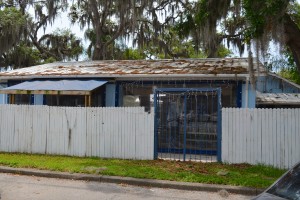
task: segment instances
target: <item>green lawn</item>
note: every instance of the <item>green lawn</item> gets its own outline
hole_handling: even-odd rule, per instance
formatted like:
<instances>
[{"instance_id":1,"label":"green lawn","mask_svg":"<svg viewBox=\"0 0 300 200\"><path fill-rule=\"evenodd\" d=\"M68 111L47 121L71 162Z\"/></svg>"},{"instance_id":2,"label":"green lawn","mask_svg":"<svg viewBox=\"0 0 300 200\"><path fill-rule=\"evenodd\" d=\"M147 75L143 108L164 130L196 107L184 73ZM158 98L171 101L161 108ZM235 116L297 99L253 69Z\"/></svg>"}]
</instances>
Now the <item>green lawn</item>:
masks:
<instances>
[{"instance_id":1,"label":"green lawn","mask_svg":"<svg viewBox=\"0 0 300 200\"><path fill-rule=\"evenodd\" d=\"M75 173L90 173L115 176L122 176L139 178L143 178L192 182L216 184L221 184L243 186L257 188L266 188L285 172L282 170L269 167L260 165L238 164L204 163L171 161L158 160L146 161L123 160L111 159L87 158L60 156L36 155L26 154L0 153L0 165L13 167L30 168L43 169Z\"/></svg>"}]
</instances>

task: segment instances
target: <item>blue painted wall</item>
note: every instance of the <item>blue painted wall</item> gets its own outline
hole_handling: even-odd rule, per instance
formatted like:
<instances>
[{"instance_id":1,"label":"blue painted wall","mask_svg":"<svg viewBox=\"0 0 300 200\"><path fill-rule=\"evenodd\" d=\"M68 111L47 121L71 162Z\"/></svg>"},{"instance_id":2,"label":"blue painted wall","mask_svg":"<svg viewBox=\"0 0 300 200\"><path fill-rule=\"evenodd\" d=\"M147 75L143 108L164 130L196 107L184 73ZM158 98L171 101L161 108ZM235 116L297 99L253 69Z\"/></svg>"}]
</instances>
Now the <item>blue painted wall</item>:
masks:
<instances>
[{"instance_id":1,"label":"blue painted wall","mask_svg":"<svg viewBox=\"0 0 300 200\"><path fill-rule=\"evenodd\" d=\"M0 104L7 104L7 97L8 99L7 95L8 94L0 94Z\"/></svg>"},{"instance_id":2,"label":"blue painted wall","mask_svg":"<svg viewBox=\"0 0 300 200\"><path fill-rule=\"evenodd\" d=\"M118 102L117 106L123 106L123 94L124 96L123 92L123 88L119 85L118 90L118 95L117 93L118 97L118 101L116 102Z\"/></svg>"},{"instance_id":3,"label":"blue painted wall","mask_svg":"<svg viewBox=\"0 0 300 200\"><path fill-rule=\"evenodd\" d=\"M44 97L43 99L44 95L40 94L36 94L35 96L34 94L34 100L33 104L36 105L43 105L44 103Z\"/></svg>"},{"instance_id":4,"label":"blue painted wall","mask_svg":"<svg viewBox=\"0 0 300 200\"><path fill-rule=\"evenodd\" d=\"M115 102L116 104L116 84L106 84L106 89L105 102L105 106L108 107L114 107L116 106Z\"/></svg>"},{"instance_id":5,"label":"blue painted wall","mask_svg":"<svg viewBox=\"0 0 300 200\"><path fill-rule=\"evenodd\" d=\"M259 92L266 93L299 93L300 91L300 89L292 85L284 80L280 79L276 77L271 76L268 76L264 77L259 77L257 80L257 89Z\"/></svg>"},{"instance_id":6,"label":"blue painted wall","mask_svg":"<svg viewBox=\"0 0 300 200\"><path fill-rule=\"evenodd\" d=\"M247 87L246 83L243 83L242 86L242 108L255 108L256 106L256 92L253 87L252 87L250 83L249 82L248 89L249 90L247 91ZM248 104L246 100L247 94L247 93L248 91L248 93Z\"/></svg>"},{"instance_id":7,"label":"blue painted wall","mask_svg":"<svg viewBox=\"0 0 300 200\"><path fill-rule=\"evenodd\" d=\"M7 94L0 94L0 104L7 104L8 97ZM7 87L7 85L5 84L0 84L0 89L3 88Z\"/></svg>"}]
</instances>

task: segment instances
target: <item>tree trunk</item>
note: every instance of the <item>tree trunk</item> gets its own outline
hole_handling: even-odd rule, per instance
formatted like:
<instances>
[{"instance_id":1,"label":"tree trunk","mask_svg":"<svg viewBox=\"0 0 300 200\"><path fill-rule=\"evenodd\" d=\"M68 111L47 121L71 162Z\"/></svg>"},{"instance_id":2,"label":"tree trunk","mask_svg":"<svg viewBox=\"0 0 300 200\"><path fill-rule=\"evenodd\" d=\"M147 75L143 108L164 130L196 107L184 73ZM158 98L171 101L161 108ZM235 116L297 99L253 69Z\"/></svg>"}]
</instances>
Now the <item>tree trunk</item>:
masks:
<instances>
[{"instance_id":1,"label":"tree trunk","mask_svg":"<svg viewBox=\"0 0 300 200\"><path fill-rule=\"evenodd\" d=\"M94 28L96 36L96 42L94 48L94 50L92 56L92 60L105 60L104 51L105 48L104 47L103 41L101 41L103 34L100 24L96 24Z\"/></svg>"},{"instance_id":2,"label":"tree trunk","mask_svg":"<svg viewBox=\"0 0 300 200\"><path fill-rule=\"evenodd\" d=\"M284 20L285 35L286 45L288 46L292 53L297 67L299 74L300 72L300 31L299 27L295 23L288 14L286 14Z\"/></svg>"},{"instance_id":3,"label":"tree trunk","mask_svg":"<svg viewBox=\"0 0 300 200\"><path fill-rule=\"evenodd\" d=\"M92 56L92 60L103 60L103 55L102 57L103 53L103 49L101 48L101 44L96 44L94 48L93 54Z\"/></svg>"}]
</instances>

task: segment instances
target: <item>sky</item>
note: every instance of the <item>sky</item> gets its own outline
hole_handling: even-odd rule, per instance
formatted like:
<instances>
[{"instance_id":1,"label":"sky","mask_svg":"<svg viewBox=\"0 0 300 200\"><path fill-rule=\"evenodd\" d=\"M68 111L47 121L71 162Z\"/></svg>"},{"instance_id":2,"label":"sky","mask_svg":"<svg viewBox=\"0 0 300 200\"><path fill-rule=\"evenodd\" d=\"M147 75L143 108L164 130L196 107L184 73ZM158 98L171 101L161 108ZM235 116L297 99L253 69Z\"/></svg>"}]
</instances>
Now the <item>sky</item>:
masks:
<instances>
[{"instance_id":1,"label":"sky","mask_svg":"<svg viewBox=\"0 0 300 200\"><path fill-rule=\"evenodd\" d=\"M84 39L84 33L85 29L83 30L80 28L78 24L76 24L72 25L68 17L68 13L66 12L62 13L61 12L60 16L57 16L54 23L51 25L47 26L45 33L46 33L50 33L58 29L69 29L74 33L78 36L77 37ZM44 31L42 29L39 33L39 36L42 36L44 33Z\"/></svg>"}]
</instances>

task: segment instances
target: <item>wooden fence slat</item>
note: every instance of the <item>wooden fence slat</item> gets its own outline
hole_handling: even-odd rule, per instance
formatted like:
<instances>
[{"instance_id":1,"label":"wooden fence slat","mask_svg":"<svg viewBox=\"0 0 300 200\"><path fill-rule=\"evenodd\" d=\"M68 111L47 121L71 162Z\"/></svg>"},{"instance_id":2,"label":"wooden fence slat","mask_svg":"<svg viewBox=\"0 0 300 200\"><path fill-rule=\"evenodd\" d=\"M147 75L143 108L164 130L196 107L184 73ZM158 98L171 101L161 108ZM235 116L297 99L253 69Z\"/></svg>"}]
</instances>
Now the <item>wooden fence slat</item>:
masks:
<instances>
[{"instance_id":1,"label":"wooden fence slat","mask_svg":"<svg viewBox=\"0 0 300 200\"><path fill-rule=\"evenodd\" d=\"M293 133L292 120L293 116L292 118L292 111L293 110L289 109L285 111L287 111L287 140L285 146L285 147L289 147L288 148L286 152L287 156L288 155L286 163L286 167L288 168L291 167L292 159L292 153L293 141L292 137Z\"/></svg>"},{"instance_id":2,"label":"wooden fence slat","mask_svg":"<svg viewBox=\"0 0 300 200\"><path fill-rule=\"evenodd\" d=\"M104 119L105 113L104 114L105 110L104 109L100 109L99 112L99 123L100 121L99 128L99 148L100 152L99 156L101 157L105 157L106 153L105 155L105 142L104 123L105 123Z\"/></svg>"},{"instance_id":3,"label":"wooden fence slat","mask_svg":"<svg viewBox=\"0 0 300 200\"><path fill-rule=\"evenodd\" d=\"M267 164L270 165L273 163L273 159L272 144L273 146L272 141L272 121L271 110L269 109L267 109L265 110L267 115L266 116L267 129L266 131L267 147Z\"/></svg>"},{"instance_id":4,"label":"wooden fence slat","mask_svg":"<svg viewBox=\"0 0 300 200\"><path fill-rule=\"evenodd\" d=\"M300 145L298 145L300 138L299 129L300 131L300 109L250 109L228 108L222 108L222 162L236 163L247 162L247 163L256 164L260 163L281 168L288 168L290 167L300 160Z\"/></svg>"},{"instance_id":5,"label":"wooden fence slat","mask_svg":"<svg viewBox=\"0 0 300 200\"><path fill-rule=\"evenodd\" d=\"M282 161L281 154L281 139L280 135L284 134L283 133L281 129L281 124L283 123L276 123L277 127L276 132L276 139L277 137L276 144L277 148L276 149L277 161L276 166L279 168L281 168L281 159ZM276 109L277 113L277 118L276 122L282 122L281 119L281 109Z\"/></svg>"},{"instance_id":6,"label":"wooden fence slat","mask_svg":"<svg viewBox=\"0 0 300 200\"><path fill-rule=\"evenodd\" d=\"M260 113L261 119L261 150L261 163L268 163L268 158L267 160L268 155L268 151L267 147L268 143L267 132L267 121L265 109L261 109L261 115Z\"/></svg>"},{"instance_id":7,"label":"wooden fence slat","mask_svg":"<svg viewBox=\"0 0 300 200\"><path fill-rule=\"evenodd\" d=\"M59 107L20 105L0 105L0 151L9 152L19 152L49 154L58 154L76 156L95 156L111 158L138 159L153 159L154 146L154 116L153 111L151 114L144 112L144 108L100 108L66 107Z\"/></svg>"},{"instance_id":8,"label":"wooden fence slat","mask_svg":"<svg viewBox=\"0 0 300 200\"><path fill-rule=\"evenodd\" d=\"M222 139L221 143L227 144L228 142L228 137L227 132L228 134L227 126L228 128L228 119L227 117L228 109L224 108L222 111L222 115L224 116L222 119L222 126L224 131L222 131ZM221 145L221 155L223 159L224 157L224 160L222 161L226 162L228 154L228 150L227 146L225 146Z\"/></svg>"},{"instance_id":9,"label":"wooden fence slat","mask_svg":"<svg viewBox=\"0 0 300 200\"><path fill-rule=\"evenodd\" d=\"M248 109L244 111L245 117L245 121L249 123L245 123L245 127L246 137L245 142L247 143L244 145L245 147L246 154L244 162L248 162L246 161L249 160L251 164L251 137L252 139L250 128L250 123L248 122L251 122L251 116L249 112L249 109Z\"/></svg>"},{"instance_id":10,"label":"wooden fence slat","mask_svg":"<svg viewBox=\"0 0 300 200\"><path fill-rule=\"evenodd\" d=\"M293 165L297 163L297 159L299 162L300 158L300 152L299 148L300 134L299 132L300 128L300 109L296 109L295 111L296 115L294 120L295 128L295 147L298 147L298 149L294 149L292 150L296 153L294 154L295 156L295 160L293 160Z\"/></svg>"},{"instance_id":11,"label":"wooden fence slat","mask_svg":"<svg viewBox=\"0 0 300 200\"><path fill-rule=\"evenodd\" d=\"M232 122L231 120L233 131L232 129L231 142L233 144L237 144L236 141L236 137L235 137L237 133L236 128L236 121L237 123L236 118L237 118L236 115L237 112L232 112L235 110L231 109L232 115L233 113ZM231 147L230 145L230 154L232 157L232 159L235 163L236 161L236 151L237 153L235 146L236 148L236 145L232 145Z\"/></svg>"},{"instance_id":12,"label":"wooden fence slat","mask_svg":"<svg viewBox=\"0 0 300 200\"><path fill-rule=\"evenodd\" d=\"M273 134L272 132L273 138L272 136L273 140L273 154L274 160L273 158L274 162L273 165L278 168L279 167L278 162L279 158L278 160L278 141L277 143L278 139L277 133L278 131L278 126L276 122L277 122L278 115L277 112L278 114L278 109L272 109L272 116L273 116L272 120L274 121L273 126Z\"/></svg>"}]
</instances>

